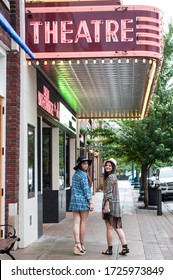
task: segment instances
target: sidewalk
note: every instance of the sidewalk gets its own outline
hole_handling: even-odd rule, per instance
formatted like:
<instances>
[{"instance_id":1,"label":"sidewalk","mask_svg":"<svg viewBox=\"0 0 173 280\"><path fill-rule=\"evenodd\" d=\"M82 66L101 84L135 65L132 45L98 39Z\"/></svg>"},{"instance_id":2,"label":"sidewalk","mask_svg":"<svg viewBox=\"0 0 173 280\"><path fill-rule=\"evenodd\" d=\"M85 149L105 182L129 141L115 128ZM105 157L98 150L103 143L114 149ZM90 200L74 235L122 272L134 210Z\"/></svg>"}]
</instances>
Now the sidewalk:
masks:
<instances>
[{"instance_id":1,"label":"sidewalk","mask_svg":"<svg viewBox=\"0 0 173 280\"><path fill-rule=\"evenodd\" d=\"M133 188L128 181L119 181L120 196L121 202L123 226L130 252L127 256L120 256L118 252L121 250L121 246L116 234L114 234L114 254L111 256L102 255L101 252L107 248L105 232L105 226L101 216L102 192L97 193L93 196L95 207L95 212L90 213L87 225L86 239L85 246L87 251L84 256L77 256L73 254L73 247L74 243L73 236L73 222L72 213L68 211L66 219L57 224L44 224L44 235L25 249L18 249L13 252L16 259L19 260L97 260L163 260L173 260L173 213L171 212L162 204L163 216L157 216L157 210L156 206L151 206L147 209L143 209L143 202L138 202L139 190ZM9 257L4 255L0 255L0 259L9 259Z\"/></svg>"}]
</instances>

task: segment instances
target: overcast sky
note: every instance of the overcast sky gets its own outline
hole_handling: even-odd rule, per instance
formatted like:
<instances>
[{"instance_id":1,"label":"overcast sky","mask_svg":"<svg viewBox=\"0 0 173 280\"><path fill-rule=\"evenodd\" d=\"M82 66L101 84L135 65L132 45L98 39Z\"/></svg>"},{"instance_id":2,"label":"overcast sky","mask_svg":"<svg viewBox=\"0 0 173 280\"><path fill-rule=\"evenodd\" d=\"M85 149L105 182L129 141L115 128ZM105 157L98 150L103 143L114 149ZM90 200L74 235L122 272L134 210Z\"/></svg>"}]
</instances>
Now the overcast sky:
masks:
<instances>
[{"instance_id":1,"label":"overcast sky","mask_svg":"<svg viewBox=\"0 0 173 280\"><path fill-rule=\"evenodd\" d=\"M164 24L164 29L166 32L167 28L167 24L171 17L173 18L173 0L140 0L123 0L123 5L144 5L153 6L158 8L163 11L164 15L163 14Z\"/></svg>"}]
</instances>

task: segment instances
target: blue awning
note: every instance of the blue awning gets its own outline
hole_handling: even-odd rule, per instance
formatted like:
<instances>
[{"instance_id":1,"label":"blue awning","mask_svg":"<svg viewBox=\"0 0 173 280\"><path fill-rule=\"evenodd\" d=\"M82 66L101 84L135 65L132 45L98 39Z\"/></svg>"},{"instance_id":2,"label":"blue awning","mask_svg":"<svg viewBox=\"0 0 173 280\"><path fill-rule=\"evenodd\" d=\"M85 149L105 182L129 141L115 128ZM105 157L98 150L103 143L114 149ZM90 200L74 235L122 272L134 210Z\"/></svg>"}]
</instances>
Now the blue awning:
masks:
<instances>
[{"instance_id":1,"label":"blue awning","mask_svg":"<svg viewBox=\"0 0 173 280\"><path fill-rule=\"evenodd\" d=\"M32 59L36 59L35 58L33 54L29 48L27 46L21 39L19 36L9 23L0 12L0 24L4 30L8 33L13 40L18 43L18 44Z\"/></svg>"}]
</instances>

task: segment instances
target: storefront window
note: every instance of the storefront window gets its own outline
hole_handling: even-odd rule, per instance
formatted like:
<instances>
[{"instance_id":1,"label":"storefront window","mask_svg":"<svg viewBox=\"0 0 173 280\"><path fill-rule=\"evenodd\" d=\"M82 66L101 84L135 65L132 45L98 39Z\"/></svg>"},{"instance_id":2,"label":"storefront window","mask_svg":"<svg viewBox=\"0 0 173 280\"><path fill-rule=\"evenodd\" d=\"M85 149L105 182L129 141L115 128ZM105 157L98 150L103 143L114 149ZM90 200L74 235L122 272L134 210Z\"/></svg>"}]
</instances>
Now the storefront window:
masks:
<instances>
[{"instance_id":1,"label":"storefront window","mask_svg":"<svg viewBox=\"0 0 173 280\"><path fill-rule=\"evenodd\" d=\"M70 168L69 163L70 155L69 157L70 153L70 139L67 135L66 137L66 187L67 189L70 185L70 178L69 173L70 175Z\"/></svg>"},{"instance_id":2,"label":"storefront window","mask_svg":"<svg viewBox=\"0 0 173 280\"><path fill-rule=\"evenodd\" d=\"M3 110L2 108L3 102L2 104L3 100L0 96L0 151L2 151L2 131L3 133L2 126L2 116L3 112L2 114ZM0 193L2 193L2 153L0 153ZM0 198L0 204L1 206L2 197L1 195ZM0 212L1 214L1 210L0 208Z\"/></svg>"},{"instance_id":3,"label":"storefront window","mask_svg":"<svg viewBox=\"0 0 173 280\"><path fill-rule=\"evenodd\" d=\"M42 159L41 155L42 151L42 147L41 143L42 139L42 132L41 123L41 119L39 116L37 119L37 160L38 166L37 164L38 168L38 182L37 180L38 184L38 193L41 193L42 189L41 187L42 177L41 178L42 174L42 163L41 159Z\"/></svg>"},{"instance_id":4,"label":"storefront window","mask_svg":"<svg viewBox=\"0 0 173 280\"><path fill-rule=\"evenodd\" d=\"M64 188L65 187L64 182L65 184L65 146L64 148L65 140L65 134L61 131L59 131L59 185L60 189Z\"/></svg>"},{"instance_id":5,"label":"storefront window","mask_svg":"<svg viewBox=\"0 0 173 280\"><path fill-rule=\"evenodd\" d=\"M51 188L51 183L52 175L51 164L52 160L51 155L51 128L43 128L43 188Z\"/></svg>"},{"instance_id":6,"label":"storefront window","mask_svg":"<svg viewBox=\"0 0 173 280\"><path fill-rule=\"evenodd\" d=\"M35 161L35 144L34 146L35 138L35 134L34 127L30 125L28 125L28 198L34 197L35 195Z\"/></svg>"}]
</instances>

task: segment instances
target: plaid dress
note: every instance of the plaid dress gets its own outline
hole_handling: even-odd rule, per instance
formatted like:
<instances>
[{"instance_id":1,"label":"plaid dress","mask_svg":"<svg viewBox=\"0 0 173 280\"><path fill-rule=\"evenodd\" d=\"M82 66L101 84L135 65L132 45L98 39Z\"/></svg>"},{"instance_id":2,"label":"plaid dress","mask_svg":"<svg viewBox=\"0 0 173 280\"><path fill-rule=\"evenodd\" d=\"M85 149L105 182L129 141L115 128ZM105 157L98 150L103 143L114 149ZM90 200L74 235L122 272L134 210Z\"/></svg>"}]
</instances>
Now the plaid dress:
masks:
<instances>
[{"instance_id":1,"label":"plaid dress","mask_svg":"<svg viewBox=\"0 0 173 280\"><path fill-rule=\"evenodd\" d=\"M79 169L77 169L72 178L72 182L71 197L70 203L69 210L74 211L89 211L90 205L88 199L92 198L91 189L88 180L87 173Z\"/></svg>"},{"instance_id":2,"label":"plaid dress","mask_svg":"<svg viewBox=\"0 0 173 280\"><path fill-rule=\"evenodd\" d=\"M102 208L102 217L104 220L108 220L110 224L111 224L113 228L120 228L122 227L121 214L120 201L119 194L118 183L116 174L111 174L107 177L106 181L106 185L104 189L103 195ZM109 204L110 212L105 214L103 211L106 200L109 200Z\"/></svg>"}]
</instances>

